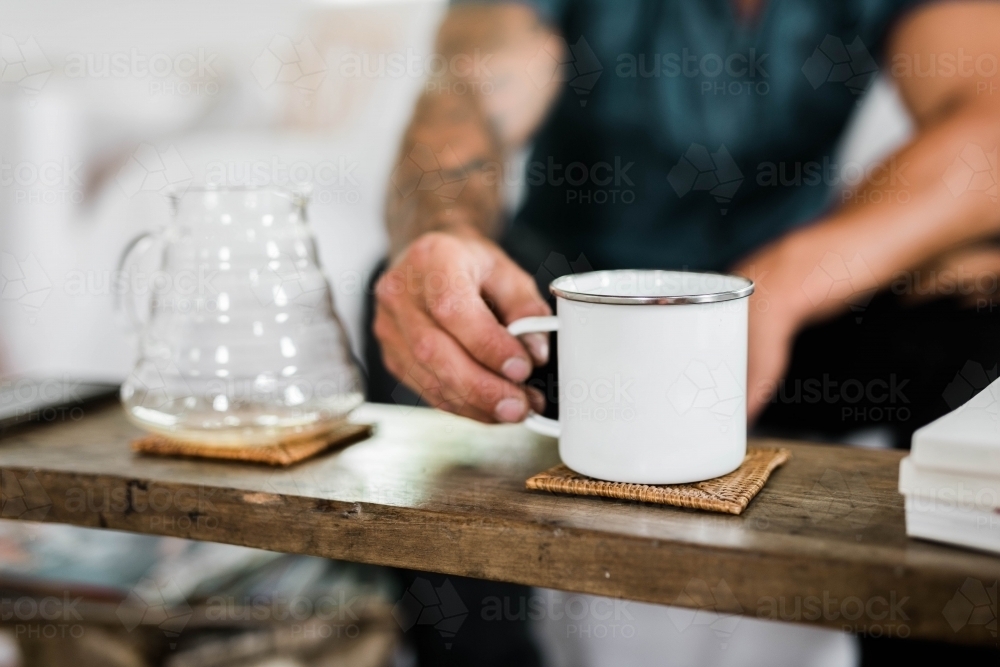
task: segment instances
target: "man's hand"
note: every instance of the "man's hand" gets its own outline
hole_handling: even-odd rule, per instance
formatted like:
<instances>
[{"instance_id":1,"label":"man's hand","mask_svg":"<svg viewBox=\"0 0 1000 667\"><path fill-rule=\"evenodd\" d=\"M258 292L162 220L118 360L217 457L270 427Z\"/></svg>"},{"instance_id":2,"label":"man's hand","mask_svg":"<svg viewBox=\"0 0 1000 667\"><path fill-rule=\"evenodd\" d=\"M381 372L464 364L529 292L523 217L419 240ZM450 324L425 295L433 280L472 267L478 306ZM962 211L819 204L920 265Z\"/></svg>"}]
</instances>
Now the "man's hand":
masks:
<instances>
[{"instance_id":1,"label":"man's hand","mask_svg":"<svg viewBox=\"0 0 1000 667\"><path fill-rule=\"evenodd\" d=\"M506 331L505 325L522 317L552 314L531 277L511 261L497 246L469 227L451 231L425 233L405 248L377 284L374 332L381 344L386 368L430 405L485 422L521 422L530 407L540 412L544 407L544 396L536 389L519 385L529 377L534 363L544 364L549 356L547 334L530 334L522 337L524 344Z\"/></svg>"},{"instance_id":2,"label":"man's hand","mask_svg":"<svg viewBox=\"0 0 1000 667\"><path fill-rule=\"evenodd\" d=\"M488 238L498 234L503 217L501 190L505 158L524 145L541 122L562 86L557 73L563 42L527 5L515 4L467 4L450 8L439 31L436 51L449 66L428 82L403 141L386 207L392 264L377 286L374 332L381 344L386 368L431 405L486 422L518 422L526 416L529 406L540 412L546 403L540 391L519 385L530 376L533 361L542 365L548 358L548 334L530 334L522 337L523 343L506 332L505 325L520 317L551 314L532 280ZM530 67L541 52L543 71Z\"/></svg>"},{"instance_id":3,"label":"man's hand","mask_svg":"<svg viewBox=\"0 0 1000 667\"><path fill-rule=\"evenodd\" d=\"M800 258L793 249L795 237L762 248L735 268L733 272L754 280L755 290L749 301L748 344L747 408L748 422L752 423L760 414L773 395L787 368L795 335L808 312L809 304L802 287L809 267L801 265Z\"/></svg>"}]
</instances>

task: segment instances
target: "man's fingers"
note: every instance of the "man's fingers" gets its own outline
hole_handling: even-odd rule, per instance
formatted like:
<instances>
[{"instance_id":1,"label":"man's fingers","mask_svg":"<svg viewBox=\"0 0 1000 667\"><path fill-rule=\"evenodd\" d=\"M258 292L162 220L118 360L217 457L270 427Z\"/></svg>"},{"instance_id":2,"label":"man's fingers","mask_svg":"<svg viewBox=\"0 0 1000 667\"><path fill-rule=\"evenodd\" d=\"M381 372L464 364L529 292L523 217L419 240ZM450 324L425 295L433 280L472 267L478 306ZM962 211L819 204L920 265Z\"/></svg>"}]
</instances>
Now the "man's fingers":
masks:
<instances>
[{"instance_id":1,"label":"man's fingers","mask_svg":"<svg viewBox=\"0 0 1000 667\"><path fill-rule=\"evenodd\" d=\"M525 389L526 393L531 409L540 414L544 412L546 405L546 401L544 393L535 387L527 386Z\"/></svg>"},{"instance_id":2,"label":"man's fingers","mask_svg":"<svg viewBox=\"0 0 1000 667\"><path fill-rule=\"evenodd\" d=\"M493 270L485 279L482 286L484 296L490 301L501 322L507 324L524 317L551 315L551 309L539 293L534 280L511 260L505 256L500 256ZM522 342L538 365L547 363L549 355L549 335L544 333L533 333L521 337Z\"/></svg>"},{"instance_id":3,"label":"man's fingers","mask_svg":"<svg viewBox=\"0 0 1000 667\"><path fill-rule=\"evenodd\" d=\"M531 355L536 365L542 366L548 363L550 348L550 338L548 333L539 333L527 333L520 337L522 342Z\"/></svg>"},{"instance_id":4,"label":"man's fingers","mask_svg":"<svg viewBox=\"0 0 1000 667\"><path fill-rule=\"evenodd\" d=\"M526 416L528 405L527 397L521 388L491 372L474 360L458 342L438 326L425 314L415 309L408 309L396 313L396 324L406 339L417 365L433 370L433 374L440 383L442 396L451 401L463 401L480 410L493 415L500 422L519 422Z\"/></svg>"},{"instance_id":5,"label":"man's fingers","mask_svg":"<svg viewBox=\"0 0 1000 667\"><path fill-rule=\"evenodd\" d=\"M467 400L468 394L444 395L444 385L440 377L432 370L418 364L412 364L402 381L419 395L421 399L429 405L442 409L486 423L493 423L498 421L497 417L492 413L484 411ZM538 413L544 412L546 404L545 396L539 389L529 386L524 388L530 409Z\"/></svg>"},{"instance_id":6,"label":"man's fingers","mask_svg":"<svg viewBox=\"0 0 1000 667\"><path fill-rule=\"evenodd\" d=\"M475 406L467 401L465 396L452 394L446 395L445 390L440 380L433 371L419 364L414 363L409 367L408 371L402 379L403 383L415 392L429 406L464 416L486 423L494 423L498 420L494 415Z\"/></svg>"},{"instance_id":7,"label":"man's fingers","mask_svg":"<svg viewBox=\"0 0 1000 667\"><path fill-rule=\"evenodd\" d=\"M502 326L480 295L477 284L471 289L458 285L456 277L456 284L451 285L440 294L427 299L427 309L436 322L462 345L481 364L515 382L523 382L531 375L532 362L524 346Z\"/></svg>"},{"instance_id":8,"label":"man's fingers","mask_svg":"<svg viewBox=\"0 0 1000 667\"><path fill-rule=\"evenodd\" d=\"M466 399L467 393L458 392L446 396L443 392L448 390L439 376L432 370L416 363L406 347L406 341L391 318L376 320L378 324L379 337L383 345L383 360L390 373L419 396L421 400L433 407L442 409L487 423L492 423L498 421L492 412L485 411L475 406ZM530 408L539 413L544 411L546 404L544 394L537 388L528 386L524 388Z\"/></svg>"},{"instance_id":9,"label":"man's fingers","mask_svg":"<svg viewBox=\"0 0 1000 667\"><path fill-rule=\"evenodd\" d=\"M460 395L448 397L443 394L443 386L439 377L432 371L416 363L408 350L406 341L391 315L383 307L378 307L373 328L382 345L383 359L386 369L404 385L417 394L420 399L428 405L487 423L494 423L496 419L491 412L484 411L470 404ZM534 406L535 400L531 396L530 400Z\"/></svg>"},{"instance_id":10,"label":"man's fingers","mask_svg":"<svg viewBox=\"0 0 1000 667\"><path fill-rule=\"evenodd\" d=\"M421 272L419 277L423 307L439 325L456 340L482 365L515 382L523 382L531 375L532 361L524 346L514 337L510 335L483 299L482 286L488 275L496 271L498 266L506 273L511 262L489 244L485 243L470 251L465 241L443 234L429 234L414 243L410 252L418 265L437 267L433 270Z\"/></svg>"},{"instance_id":11,"label":"man's fingers","mask_svg":"<svg viewBox=\"0 0 1000 667\"><path fill-rule=\"evenodd\" d=\"M508 333L505 324L521 317L547 314L551 312L528 276L490 242L431 232L413 241L376 287L377 310L373 328L382 345L386 368L433 405L485 421L521 422L530 407L541 412L545 404L543 394L516 385L530 377L533 361L544 364L549 354L546 334L531 334L520 340Z\"/></svg>"}]
</instances>

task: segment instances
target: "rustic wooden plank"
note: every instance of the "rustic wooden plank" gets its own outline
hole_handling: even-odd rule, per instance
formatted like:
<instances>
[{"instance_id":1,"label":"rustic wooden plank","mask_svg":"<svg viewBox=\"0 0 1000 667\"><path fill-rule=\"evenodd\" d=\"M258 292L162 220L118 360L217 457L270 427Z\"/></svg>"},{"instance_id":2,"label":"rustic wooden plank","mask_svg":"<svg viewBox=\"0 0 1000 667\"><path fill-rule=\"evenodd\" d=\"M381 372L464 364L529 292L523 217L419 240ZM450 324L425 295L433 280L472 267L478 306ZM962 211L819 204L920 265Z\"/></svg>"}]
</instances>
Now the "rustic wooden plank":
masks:
<instances>
[{"instance_id":1,"label":"rustic wooden plank","mask_svg":"<svg viewBox=\"0 0 1000 667\"><path fill-rule=\"evenodd\" d=\"M19 430L0 440L2 516L191 538L459 575L821 625L854 632L997 645L997 638L982 624L968 622L944 609L969 577L989 587L1000 578L1000 558L905 538L902 499L895 489L900 453L762 440L761 445L790 447L794 455L740 517L596 498L576 498L524 491L525 478L558 462L555 442L514 426L489 427L428 410L391 406L365 406L355 417L378 424L374 438L291 468L276 470L255 465L135 456L128 442L140 434L115 406L78 421Z\"/></svg>"}]
</instances>

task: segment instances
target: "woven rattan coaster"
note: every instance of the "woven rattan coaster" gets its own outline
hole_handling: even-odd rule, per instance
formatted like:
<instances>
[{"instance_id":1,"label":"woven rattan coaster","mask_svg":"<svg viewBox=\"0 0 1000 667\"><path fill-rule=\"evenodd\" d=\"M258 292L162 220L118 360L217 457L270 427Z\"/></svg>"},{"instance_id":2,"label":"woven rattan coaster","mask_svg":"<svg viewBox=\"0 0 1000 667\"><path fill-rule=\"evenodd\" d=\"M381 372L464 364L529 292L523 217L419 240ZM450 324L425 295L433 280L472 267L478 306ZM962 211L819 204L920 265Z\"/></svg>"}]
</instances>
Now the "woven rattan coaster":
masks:
<instances>
[{"instance_id":1,"label":"woven rattan coaster","mask_svg":"<svg viewBox=\"0 0 1000 667\"><path fill-rule=\"evenodd\" d=\"M749 448L742 464L733 472L717 478L689 484L667 485L650 485L601 481L574 472L562 464L531 477L526 483L527 489L575 495L596 496L669 505L735 514L741 514L750 502L766 483L772 471L790 458L789 450L781 448Z\"/></svg>"},{"instance_id":2,"label":"woven rattan coaster","mask_svg":"<svg viewBox=\"0 0 1000 667\"><path fill-rule=\"evenodd\" d=\"M369 437L372 432L372 426L368 424L357 424L344 422L322 436L307 439L283 441L272 444L247 446L214 446L197 443L172 440L156 435L148 435L133 441L131 446L134 451L146 454L170 456L179 456L231 460L260 463L276 466L287 466L307 459L333 447L344 446Z\"/></svg>"}]
</instances>

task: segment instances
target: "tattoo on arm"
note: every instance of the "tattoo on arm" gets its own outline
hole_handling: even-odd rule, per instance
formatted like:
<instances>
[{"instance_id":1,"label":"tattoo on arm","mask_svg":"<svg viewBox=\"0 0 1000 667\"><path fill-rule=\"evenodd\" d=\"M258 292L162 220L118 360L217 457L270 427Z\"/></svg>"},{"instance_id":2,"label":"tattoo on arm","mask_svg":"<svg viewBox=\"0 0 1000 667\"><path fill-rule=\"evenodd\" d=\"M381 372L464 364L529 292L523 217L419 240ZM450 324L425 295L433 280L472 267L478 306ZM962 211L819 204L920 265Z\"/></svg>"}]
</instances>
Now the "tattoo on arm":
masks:
<instances>
[{"instance_id":1,"label":"tattoo on arm","mask_svg":"<svg viewBox=\"0 0 1000 667\"><path fill-rule=\"evenodd\" d=\"M563 42L527 7L520 5L492 6L476 5L451 8L440 30L436 49L446 65L443 72L427 81L403 140L390 183L387 207L387 223L393 256L415 238L428 231L470 228L488 237L497 235L503 212L501 190L505 156L526 142L542 120L560 87L559 64Z\"/></svg>"}]
</instances>

